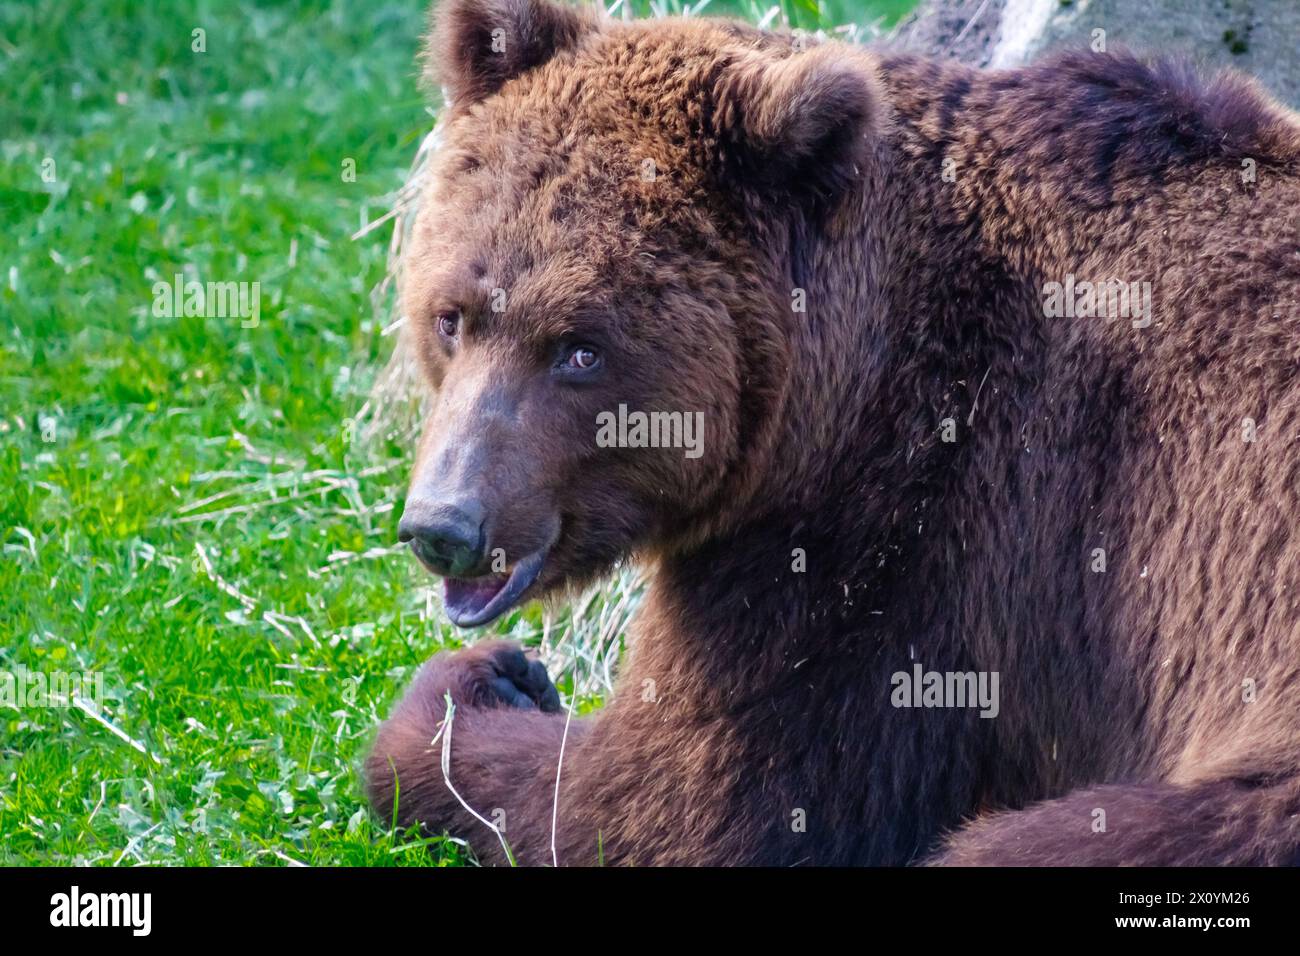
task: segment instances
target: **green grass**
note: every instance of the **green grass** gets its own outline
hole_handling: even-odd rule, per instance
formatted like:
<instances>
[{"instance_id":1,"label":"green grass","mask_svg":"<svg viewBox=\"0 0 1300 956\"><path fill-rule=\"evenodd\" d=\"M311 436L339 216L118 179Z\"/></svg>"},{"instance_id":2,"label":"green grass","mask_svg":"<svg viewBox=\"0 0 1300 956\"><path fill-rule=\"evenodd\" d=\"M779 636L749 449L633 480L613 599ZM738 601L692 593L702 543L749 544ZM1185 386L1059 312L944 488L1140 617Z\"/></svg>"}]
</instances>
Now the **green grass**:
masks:
<instances>
[{"instance_id":1,"label":"green grass","mask_svg":"<svg viewBox=\"0 0 1300 956\"><path fill-rule=\"evenodd\" d=\"M362 444L349 428L391 346L369 292L384 277L389 229L350 239L362 224L383 214L432 118L416 89L414 57L424 17L422 2L136 2L132 0L0 0L0 494L0 670L101 672L107 691L99 719L75 707L0 707L0 864L457 864L469 857L455 842L392 831L364 811L355 766L374 727L417 664L457 638L442 621L425 578L394 545L408 451L399 436ZM545 645L584 710L600 702L599 652L616 655L627 586L547 619L536 606L514 613L493 629ZM198 280L261 282L261 321L154 315L152 285L181 271ZM784 0L788 21L805 29L898 14L911 0L884 0L871 6ZM206 53L192 52L193 29L205 29ZM707 8L760 14L749 3ZM355 183L341 175L347 159L355 161ZM572 627L589 636L563 647Z\"/></svg>"}]
</instances>

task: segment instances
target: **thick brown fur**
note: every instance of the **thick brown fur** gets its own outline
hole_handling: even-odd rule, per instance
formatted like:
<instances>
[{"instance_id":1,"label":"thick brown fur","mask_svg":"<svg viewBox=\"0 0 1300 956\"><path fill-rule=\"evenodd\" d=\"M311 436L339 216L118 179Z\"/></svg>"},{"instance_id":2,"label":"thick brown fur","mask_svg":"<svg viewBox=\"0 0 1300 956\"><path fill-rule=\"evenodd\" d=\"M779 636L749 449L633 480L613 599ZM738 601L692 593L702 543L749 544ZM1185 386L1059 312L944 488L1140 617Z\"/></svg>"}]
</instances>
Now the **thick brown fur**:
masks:
<instances>
[{"instance_id":1,"label":"thick brown fur","mask_svg":"<svg viewBox=\"0 0 1300 956\"><path fill-rule=\"evenodd\" d=\"M588 583L629 554L656 569L613 699L595 716L573 720L563 758L554 841L559 864L689 864L1274 864L1298 862L1300 827L1300 124L1247 79L1091 52L1066 53L1024 70L992 72L827 44L799 51L790 39L719 21L609 22L535 0L446 0L428 61L454 99L407 267L406 309L437 396L415 468L413 496L451 479L485 498L489 539L513 557L555 540L533 597ZM380 732L366 772L377 813L471 839L484 859L502 859L497 841L447 790L439 762L444 693L456 699L450 773L458 793L483 816L504 810L505 835L520 863L550 864L558 757L565 724L548 686L511 646L491 642L430 660ZM597 448L595 415L618 406L704 411L706 453L694 461L677 449ZM1153 322L1044 316L1044 286L1070 276L1151 282ZM891 704L891 674L924 669L1000 673L1000 713L984 720L971 708L904 709ZM548 376L554 344L576 338L599 345L603 370L577 387ZM436 316L454 305L464 316L460 341L440 342ZM508 39L504 59L481 46L498 25ZM485 306L495 288L509 292L504 312ZM806 290L806 313L791 309L793 289Z\"/></svg>"}]
</instances>

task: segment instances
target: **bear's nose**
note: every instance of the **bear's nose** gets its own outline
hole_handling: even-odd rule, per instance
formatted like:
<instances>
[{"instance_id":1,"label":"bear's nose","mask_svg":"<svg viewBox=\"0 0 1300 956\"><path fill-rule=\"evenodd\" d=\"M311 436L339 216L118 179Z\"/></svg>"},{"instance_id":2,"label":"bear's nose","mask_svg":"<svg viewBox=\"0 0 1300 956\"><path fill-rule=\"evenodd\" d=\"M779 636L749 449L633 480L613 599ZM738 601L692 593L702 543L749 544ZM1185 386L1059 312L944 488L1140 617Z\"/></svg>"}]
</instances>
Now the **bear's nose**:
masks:
<instances>
[{"instance_id":1,"label":"bear's nose","mask_svg":"<svg viewBox=\"0 0 1300 956\"><path fill-rule=\"evenodd\" d=\"M454 577L466 575L481 564L484 551L482 528L482 509L473 503L435 505L419 499L408 502L399 525L399 541L410 544L419 559L437 574Z\"/></svg>"}]
</instances>

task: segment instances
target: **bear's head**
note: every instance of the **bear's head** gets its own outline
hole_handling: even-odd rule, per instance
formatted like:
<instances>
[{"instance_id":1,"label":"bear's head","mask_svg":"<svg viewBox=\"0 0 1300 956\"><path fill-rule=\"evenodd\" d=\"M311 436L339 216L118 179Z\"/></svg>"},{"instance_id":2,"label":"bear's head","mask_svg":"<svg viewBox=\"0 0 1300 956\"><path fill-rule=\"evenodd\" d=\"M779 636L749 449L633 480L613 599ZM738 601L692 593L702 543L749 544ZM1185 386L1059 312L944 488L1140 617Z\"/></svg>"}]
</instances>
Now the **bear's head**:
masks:
<instances>
[{"instance_id":1,"label":"bear's head","mask_svg":"<svg viewBox=\"0 0 1300 956\"><path fill-rule=\"evenodd\" d=\"M485 624L523 599L589 581L626 555L684 547L708 537L756 492L789 387L793 288L800 286L799 238L829 214L854 177L878 122L880 93L864 56L834 44L803 49L803 42L723 21L679 20L619 22L543 0L448 0L437 9L426 55L430 78L442 88L448 104L404 267L403 312L432 394L399 532L428 568L446 578L446 608L458 626Z\"/></svg>"}]
</instances>

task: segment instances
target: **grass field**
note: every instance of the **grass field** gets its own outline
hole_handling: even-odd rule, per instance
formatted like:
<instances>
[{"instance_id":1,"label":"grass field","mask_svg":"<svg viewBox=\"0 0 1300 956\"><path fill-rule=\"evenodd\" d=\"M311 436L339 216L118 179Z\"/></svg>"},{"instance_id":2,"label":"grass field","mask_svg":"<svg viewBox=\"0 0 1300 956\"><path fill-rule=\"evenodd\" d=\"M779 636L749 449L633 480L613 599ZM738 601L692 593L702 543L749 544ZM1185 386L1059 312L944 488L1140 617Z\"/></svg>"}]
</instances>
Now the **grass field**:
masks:
<instances>
[{"instance_id":1,"label":"grass field","mask_svg":"<svg viewBox=\"0 0 1300 956\"><path fill-rule=\"evenodd\" d=\"M386 306L369 295L385 274L390 226L351 236L384 213L433 117L416 89L414 57L424 17L422 2L136 2L132 0L0 0L0 539L0 672L102 674L103 707L0 705L0 864L458 864L472 857L452 841L392 831L367 816L355 765L374 726L418 663L459 638L442 619L427 580L395 542L408 451L400 435L360 443L350 427L391 347ZM632 595L623 588L546 617L533 605L492 628L545 646L563 692L579 692L581 708L596 706ZM155 307L154 282L187 279L260 283L260 316L251 319L172 315ZM806 29L896 16L912 2L785 2L786 21ZM755 4L713 5L705 11L764 15Z\"/></svg>"}]
</instances>

